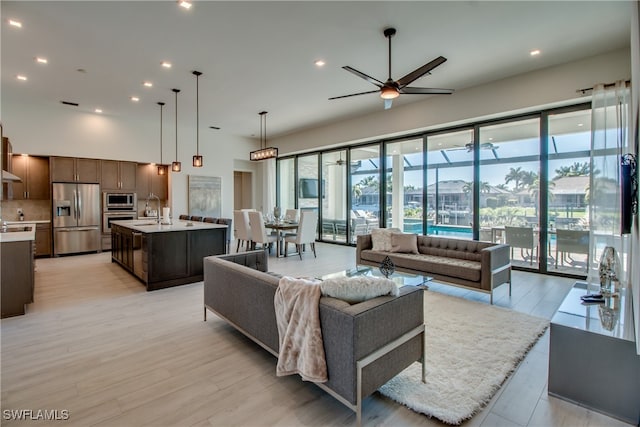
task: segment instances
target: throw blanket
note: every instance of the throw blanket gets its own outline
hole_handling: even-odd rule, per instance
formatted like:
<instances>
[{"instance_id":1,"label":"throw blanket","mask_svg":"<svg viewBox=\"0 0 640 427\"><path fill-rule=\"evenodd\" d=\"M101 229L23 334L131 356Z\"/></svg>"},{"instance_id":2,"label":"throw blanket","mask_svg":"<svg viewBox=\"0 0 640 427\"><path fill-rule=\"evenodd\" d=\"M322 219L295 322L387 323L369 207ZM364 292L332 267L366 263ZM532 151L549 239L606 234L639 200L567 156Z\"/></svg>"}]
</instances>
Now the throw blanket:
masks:
<instances>
[{"instance_id":1,"label":"throw blanket","mask_svg":"<svg viewBox=\"0 0 640 427\"><path fill-rule=\"evenodd\" d=\"M299 373L303 380L315 382L327 382L327 370L320 323L319 304L321 293L319 282L313 279L299 279L285 276L280 279L274 298L274 302L279 338L279 354L276 373L278 377Z\"/></svg>"}]
</instances>

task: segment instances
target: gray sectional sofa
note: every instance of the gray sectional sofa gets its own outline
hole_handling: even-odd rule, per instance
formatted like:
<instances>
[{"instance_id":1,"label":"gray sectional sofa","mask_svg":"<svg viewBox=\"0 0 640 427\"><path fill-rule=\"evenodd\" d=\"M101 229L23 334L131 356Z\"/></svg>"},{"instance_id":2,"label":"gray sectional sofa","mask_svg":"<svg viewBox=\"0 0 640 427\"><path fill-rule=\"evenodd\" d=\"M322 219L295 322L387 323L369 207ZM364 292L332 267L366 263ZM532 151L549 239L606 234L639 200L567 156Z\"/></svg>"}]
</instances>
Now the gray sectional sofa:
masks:
<instances>
[{"instance_id":1,"label":"gray sectional sofa","mask_svg":"<svg viewBox=\"0 0 640 427\"><path fill-rule=\"evenodd\" d=\"M509 283L509 295L511 295L511 270L509 246L487 242L440 237L417 235L417 254L373 250L373 243L371 234L358 236L356 250L356 264L379 266L386 256L390 257L398 270L416 274L429 275L435 280L468 288L490 294L490 302L493 303L493 290L501 284Z\"/></svg>"},{"instance_id":2,"label":"gray sectional sofa","mask_svg":"<svg viewBox=\"0 0 640 427\"><path fill-rule=\"evenodd\" d=\"M384 296L351 305L344 301L324 296L320 301L320 318L327 366L328 382L316 384L355 412L360 425L362 400L415 361L422 360L424 373L424 323L423 290L419 287L404 286L400 289L398 297ZM258 250L241 253L208 257L204 258L204 316L206 321L207 309L213 312L271 353L278 357L279 342L274 305L274 297L280 276L268 272L268 257L264 251Z\"/></svg>"}]
</instances>

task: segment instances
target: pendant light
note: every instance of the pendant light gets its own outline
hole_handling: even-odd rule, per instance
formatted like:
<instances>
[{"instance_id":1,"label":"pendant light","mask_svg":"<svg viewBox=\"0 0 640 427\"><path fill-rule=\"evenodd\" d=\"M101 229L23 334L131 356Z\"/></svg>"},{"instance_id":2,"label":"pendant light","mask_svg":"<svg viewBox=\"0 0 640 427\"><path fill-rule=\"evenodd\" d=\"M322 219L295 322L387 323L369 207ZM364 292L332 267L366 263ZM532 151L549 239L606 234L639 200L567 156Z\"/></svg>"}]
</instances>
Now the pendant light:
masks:
<instances>
[{"instance_id":1,"label":"pendant light","mask_svg":"<svg viewBox=\"0 0 640 427\"><path fill-rule=\"evenodd\" d=\"M175 154L175 160L172 164L172 172L181 172L181 162L178 161L178 149L177 151L178 143L178 136L177 113L178 109L177 98L178 94L180 91L180 89L175 89L175 88L171 90L175 93Z\"/></svg>"},{"instance_id":2,"label":"pendant light","mask_svg":"<svg viewBox=\"0 0 640 427\"><path fill-rule=\"evenodd\" d=\"M203 167L203 156L199 155L199 76L202 75L202 72L196 71L191 71L196 77L196 140L197 146L196 155L193 156L193 167Z\"/></svg>"},{"instance_id":3,"label":"pendant light","mask_svg":"<svg viewBox=\"0 0 640 427\"><path fill-rule=\"evenodd\" d=\"M273 158L277 158L278 154L278 149L274 147L267 147L266 144L266 111L259 112L260 120L260 149L250 152L250 161L259 161Z\"/></svg>"},{"instance_id":4,"label":"pendant light","mask_svg":"<svg viewBox=\"0 0 640 427\"><path fill-rule=\"evenodd\" d=\"M157 167L157 175L167 175L167 167L163 163L162 157L163 155L163 108L165 104L164 102L160 102L156 103L160 106L160 162Z\"/></svg>"}]
</instances>

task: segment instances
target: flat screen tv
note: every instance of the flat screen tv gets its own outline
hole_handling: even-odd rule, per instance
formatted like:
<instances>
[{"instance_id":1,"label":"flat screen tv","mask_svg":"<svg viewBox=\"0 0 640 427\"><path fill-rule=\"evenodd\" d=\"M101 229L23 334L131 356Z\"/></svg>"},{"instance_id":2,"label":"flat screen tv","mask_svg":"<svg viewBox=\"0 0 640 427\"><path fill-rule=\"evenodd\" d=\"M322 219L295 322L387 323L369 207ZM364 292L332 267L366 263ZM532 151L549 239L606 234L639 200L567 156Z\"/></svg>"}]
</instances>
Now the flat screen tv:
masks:
<instances>
[{"instance_id":1,"label":"flat screen tv","mask_svg":"<svg viewBox=\"0 0 640 427\"><path fill-rule=\"evenodd\" d=\"M637 169L636 157L631 154L626 154L621 157L620 170L621 200L621 234L630 234L633 221L633 216L638 213L638 192Z\"/></svg>"},{"instance_id":2,"label":"flat screen tv","mask_svg":"<svg viewBox=\"0 0 640 427\"><path fill-rule=\"evenodd\" d=\"M318 198L318 179L310 178L299 178L299 198ZM325 182L326 181L322 180L322 189L323 199L325 196Z\"/></svg>"}]
</instances>

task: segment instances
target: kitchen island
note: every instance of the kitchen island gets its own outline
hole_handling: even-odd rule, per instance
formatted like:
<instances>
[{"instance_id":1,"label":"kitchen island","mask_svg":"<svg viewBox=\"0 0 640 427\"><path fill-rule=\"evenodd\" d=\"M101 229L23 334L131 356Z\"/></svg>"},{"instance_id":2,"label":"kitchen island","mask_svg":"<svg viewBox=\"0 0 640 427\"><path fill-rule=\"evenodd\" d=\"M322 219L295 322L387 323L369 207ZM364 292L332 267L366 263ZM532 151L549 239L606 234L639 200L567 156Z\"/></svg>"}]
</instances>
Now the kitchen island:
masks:
<instances>
[{"instance_id":1,"label":"kitchen island","mask_svg":"<svg viewBox=\"0 0 640 427\"><path fill-rule=\"evenodd\" d=\"M149 291L196 282L203 280L203 258L212 255L225 254L227 225L206 223L191 221L175 221L171 224L159 224L148 220L111 221L112 261L120 265L143 282Z\"/></svg>"},{"instance_id":2,"label":"kitchen island","mask_svg":"<svg viewBox=\"0 0 640 427\"><path fill-rule=\"evenodd\" d=\"M26 305L33 302L34 298L34 255L35 223L19 223L4 227L0 230L1 276L0 280L1 286L0 298L1 302L1 318L10 317L25 314Z\"/></svg>"}]
</instances>

